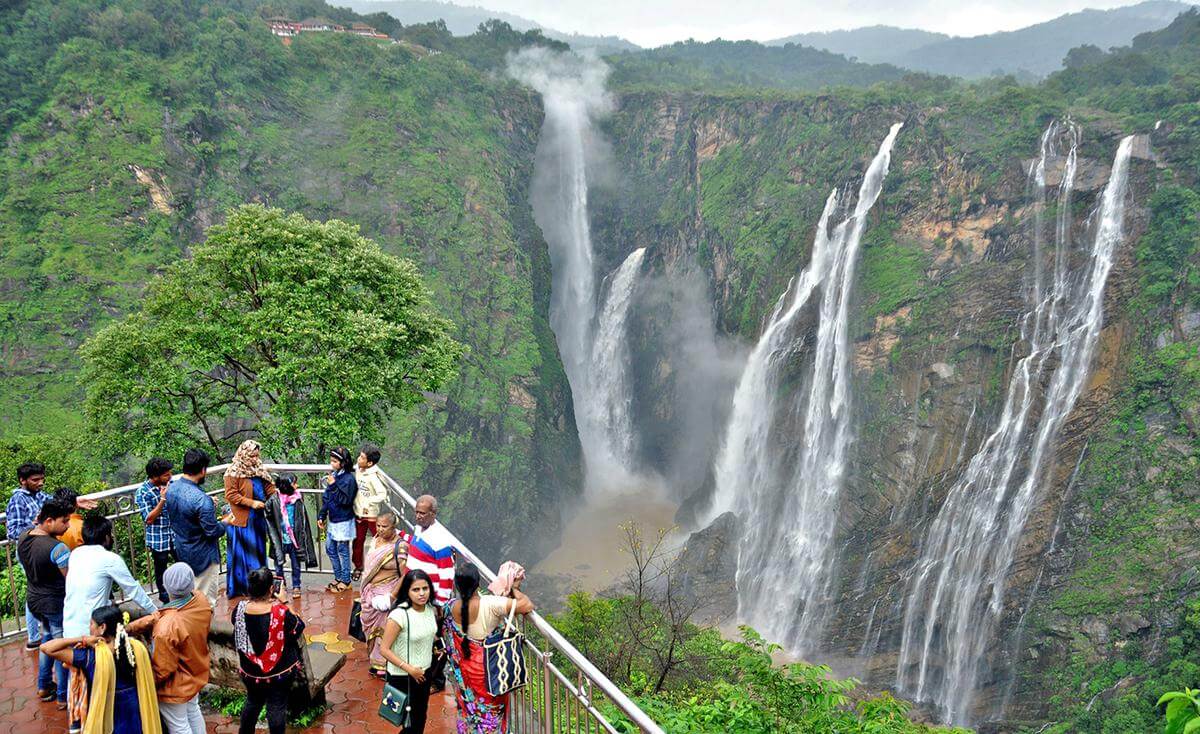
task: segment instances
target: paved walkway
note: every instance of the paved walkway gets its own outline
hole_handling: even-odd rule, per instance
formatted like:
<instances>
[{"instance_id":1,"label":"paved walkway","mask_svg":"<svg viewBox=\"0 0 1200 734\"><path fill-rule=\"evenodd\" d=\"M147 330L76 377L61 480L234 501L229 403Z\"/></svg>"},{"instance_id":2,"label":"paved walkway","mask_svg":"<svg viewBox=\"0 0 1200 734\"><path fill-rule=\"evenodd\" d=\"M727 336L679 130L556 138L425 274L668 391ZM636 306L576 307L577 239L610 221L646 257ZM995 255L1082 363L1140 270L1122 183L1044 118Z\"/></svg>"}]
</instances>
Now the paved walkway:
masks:
<instances>
[{"instance_id":1,"label":"paved walkway","mask_svg":"<svg viewBox=\"0 0 1200 734\"><path fill-rule=\"evenodd\" d=\"M320 590L329 577L313 575L303 598L292 604L292 609L306 621L306 634L312 636L334 633L342 644L352 644L346 663L329 684L326 695L329 711L312 726L302 730L288 729L296 734L352 731L395 732L395 728L378 717L377 712L383 683L369 675L365 646L346 637L347 621L353 598L350 592L334 595ZM35 693L36 653L24 651L22 641L18 640L0 646L0 734L58 734L67 730L66 713L55 710L55 704L39 702ZM456 717L453 696L444 694L431 698L426 734L454 734ZM238 723L220 714L208 714L206 718L209 734L236 734ZM222 591L217 602L217 614L228 615L228 608ZM259 731L267 731L263 723Z\"/></svg>"}]
</instances>

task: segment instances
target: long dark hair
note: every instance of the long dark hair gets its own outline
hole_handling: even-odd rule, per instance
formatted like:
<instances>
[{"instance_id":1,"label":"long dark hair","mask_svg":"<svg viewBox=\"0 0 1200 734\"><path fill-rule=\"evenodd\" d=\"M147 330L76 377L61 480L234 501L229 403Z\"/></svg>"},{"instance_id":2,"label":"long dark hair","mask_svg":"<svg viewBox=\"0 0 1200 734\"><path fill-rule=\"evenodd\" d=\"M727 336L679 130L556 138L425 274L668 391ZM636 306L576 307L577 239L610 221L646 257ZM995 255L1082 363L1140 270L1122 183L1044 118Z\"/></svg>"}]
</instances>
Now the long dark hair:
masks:
<instances>
[{"instance_id":1,"label":"long dark hair","mask_svg":"<svg viewBox=\"0 0 1200 734\"><path fill-rule=\"evenodd\" d=\"M247 591L250 598L256 600L261 600L270 597L274 580L274 576L270 569L266 567L261 567L251 570L247 577Z\"/></svg>"},{"instance_id":2,"label":"long dark hair","mask_svg":"<svg viewBox=\"0 0 1200 734\"><path fill-rule=\"evenodd\" d=\"M433 595L434 589L432 580L428 573L420 569L410 569L403 578L400 585L393 605L393 609L402 608L411 608L411 602L409 595L412 585L419 580L425 581L429 587L430 591L430 601L426 604L431 604L433 600Z\"/></svg>"},{"instance_id":3,"label":"long dark hair","mask_svg":"<svg viewBox=\"0 0 1200 734\"><path fill-rule=\"evenodd\" d=\"M113 638L112 651L117 672L123 676L132 676L133 670L132 650L123 626L124 613L118 606L109 604L96 609L92 612L91 619L102 628L102 637Z\"/></svg>"},{"instance_id":4,"label":"long dark hair","mask_svg":"<svg viewBox=\"0 0 1200 734\"><path fill-rule=\"evenodd\" d=\"M478 571L472 564L462 561L455 570L455 585L460 601L460 618L461 630L465 639L470 621L470 602L475 596L481 583ZM471 646L467 640L462 647L463 657L468 660L471 656Z\"/></svg>"}]
</instances>

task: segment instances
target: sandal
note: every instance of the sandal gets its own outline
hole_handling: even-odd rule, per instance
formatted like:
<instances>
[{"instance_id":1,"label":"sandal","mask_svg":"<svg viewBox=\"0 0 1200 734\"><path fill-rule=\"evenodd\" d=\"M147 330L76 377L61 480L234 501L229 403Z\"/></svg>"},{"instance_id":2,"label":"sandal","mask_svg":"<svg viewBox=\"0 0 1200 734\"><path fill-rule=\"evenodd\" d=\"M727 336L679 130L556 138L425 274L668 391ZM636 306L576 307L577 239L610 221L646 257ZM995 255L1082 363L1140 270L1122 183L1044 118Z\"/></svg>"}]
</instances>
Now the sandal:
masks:
<instances>
[{"instance_id":1,"label":"sandal","mask_svg":"<svg viewBox=\"0 0 1200 734\"><path fill-rule=\"evenodd\" d=\"M351 578L352 576L352 582L356 582L362 579L362 571L357 569L352 572Z\"/></svg>"},{"instance_id":2,"label":"sandal","mask_svg":"<svg viewBox=\"0 0 1200 734\"><path fill-rule=\"evenodd\" d=\"M340 582L332 582L325 587L325 591L332 593L338 593L345 589L341 588Z\"/></svg>"},{"instance_id":3,"label":"sandal","mask_svg":"<svg viewBox=\"0 0 1200 734\"><path fill-rule=\"evenodd\" d=\"M300 599L302 595L301 588L297 587L293 589L292 594L292 599Z\"/></svg>"}]
</instances>

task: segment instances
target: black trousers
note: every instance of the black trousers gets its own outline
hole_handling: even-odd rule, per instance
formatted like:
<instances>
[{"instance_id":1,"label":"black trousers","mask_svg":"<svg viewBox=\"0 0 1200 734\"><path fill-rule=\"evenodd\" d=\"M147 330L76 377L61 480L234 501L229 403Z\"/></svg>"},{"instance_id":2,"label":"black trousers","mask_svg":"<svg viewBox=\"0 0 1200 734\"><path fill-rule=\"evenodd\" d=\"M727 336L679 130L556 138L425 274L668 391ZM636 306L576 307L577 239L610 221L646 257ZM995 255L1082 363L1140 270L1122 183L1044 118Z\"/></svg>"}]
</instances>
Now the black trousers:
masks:
<instances>
[{"instance_id":1,"label":"black trousers","mask_svg":"<svg viewBox=\"0 0 1200 734\"><path fill-rule=\"evenodd\" d=\"M287 720L287 705L293 674L289 673L278 678L267 681L256 681L242 677L247 690L247 699L240 718L239 734L254 734L258 718L265 704L267 712L267 721L270 734L284 734Z\"/></svg>"},{"instance_id":2,"label":"black trousers","mask_svg":"<svg viewBox=\"0 0 1200 734\"><path fill-rule=\"evenodd\" d=\"M402 734L423 734L426 722L431 682L430 671L426 670L424 682L420 683L411 680L409 676L388 674L386 682L399 690L410 692L410 717L409 726L401 730Z\"/></svg>"},{"instance_id":3,"label":"black trousers","mask_svg":"<svg viewBox=\"0 0 1200 734\"><path fill-rule=\"evenodd\" d=\"M153 562L155 583L160 601L165 604L169 601L169 597L163 586L163 576L166 569L175 562L175 557L172 550L162 551L150 550Z\"/></svg>"}]
</instances>

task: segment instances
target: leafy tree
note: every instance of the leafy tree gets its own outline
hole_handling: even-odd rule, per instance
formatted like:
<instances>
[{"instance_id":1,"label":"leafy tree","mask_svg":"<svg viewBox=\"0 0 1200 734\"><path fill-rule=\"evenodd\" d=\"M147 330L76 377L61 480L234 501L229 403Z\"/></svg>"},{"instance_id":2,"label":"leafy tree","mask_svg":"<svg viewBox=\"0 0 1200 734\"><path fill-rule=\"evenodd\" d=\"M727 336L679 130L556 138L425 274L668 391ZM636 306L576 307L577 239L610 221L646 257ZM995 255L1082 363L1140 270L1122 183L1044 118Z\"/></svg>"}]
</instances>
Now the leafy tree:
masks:
<instances>
[{"instance_id":1,"label":"leafy tree","mask_svg":"<svg viewBox=\"0 0 1200 734\"><path fill-rule=\"evenodd\" d=\"M7 438L0 443L0 506L6 503L17 485L16 468L27 462L42 463L46 468L46 490L50 493L60 487L70 487L82 493L86 493L103 488L104 484L96 468L96 464L80 453L81 436L71 433L64 432L55 434L47 433L31 434Z\"/></svg>"},{"instance_id":2,"label":"leafy tree","mask_svg":"<svg viewBox=\"0 0 1200 734\"><path fill-rule=\"evenodd\" d=\"M199 442L226 456L243 438L257 436L270 454L319 452L326 443L378 438L384 421L393 410L408 408L423 400L423 392L439 390L452 376L464 348L448 336L449 322L433 314L427 291L413 263L385 254L352 225L337 220L321 223L252 204L232 211L225 225L213 227L191 258L174 263L148 285L142 309L104 328L82 346L86 417L103 451L113 454L177 451Z\"/></svg>"}]
</instances>

